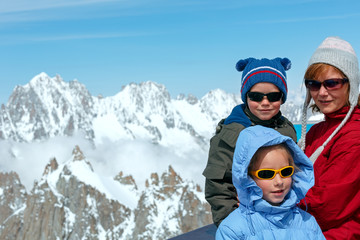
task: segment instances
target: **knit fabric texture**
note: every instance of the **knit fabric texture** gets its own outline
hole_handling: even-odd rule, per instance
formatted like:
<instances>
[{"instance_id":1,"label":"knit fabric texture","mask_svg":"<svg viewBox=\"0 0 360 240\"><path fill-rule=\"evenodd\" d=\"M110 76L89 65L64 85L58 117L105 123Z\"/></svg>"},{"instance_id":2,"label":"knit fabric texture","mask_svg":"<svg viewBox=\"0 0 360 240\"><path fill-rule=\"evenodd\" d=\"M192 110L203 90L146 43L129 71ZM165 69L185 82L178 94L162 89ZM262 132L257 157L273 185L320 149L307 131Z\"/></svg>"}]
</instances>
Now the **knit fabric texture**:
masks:
<instances>
[{"instance_id":1,"label":"knit fabric texture","mask_svg":"<svg viewBox=\"0 0 360 240\"><path fill-rule=\"evenodd\" d=\"M325 63L334 66L342 71L346 75L349 80L350 84L350 91L349 100L352 105L356 105L358 100L359 90L359 79L360 81L359 72L359 66L358 59L354 50L350 44L346 41L337 37L327 37L316 50L312 56L309 62L309 66L316 63Z\"/></svg>"}]
</instances>

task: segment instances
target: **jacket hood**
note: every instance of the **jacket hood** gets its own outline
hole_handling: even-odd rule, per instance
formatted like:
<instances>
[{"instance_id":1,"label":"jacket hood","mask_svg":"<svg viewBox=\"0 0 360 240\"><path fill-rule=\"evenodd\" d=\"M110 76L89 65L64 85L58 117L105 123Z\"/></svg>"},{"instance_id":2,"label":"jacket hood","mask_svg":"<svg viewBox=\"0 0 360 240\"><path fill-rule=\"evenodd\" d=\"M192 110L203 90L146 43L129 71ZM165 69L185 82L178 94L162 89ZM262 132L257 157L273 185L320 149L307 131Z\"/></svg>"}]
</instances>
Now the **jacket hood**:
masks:
<instances>
[{"instance_id":1,"label":"jacket hood","mask_svg":"<svg viewBox=\"0 0 360 240\"><path fill-rule=\"evenodd\" d=\"M282 135L272 128L268 128L257 125L257 126L248 127L241 132L238 138L235 149L232 168L232 175L233 183L237 191L239 200L241 205L249 210L267 213L277 213L279 214L288 212L290 207L291 208L295 207L300 200L304 198L307 192L314 184L314 176L312 163L309 159L291 138L286 136ZM298 169L295 172L292 177L292 186L283 203L279 206L273 206L263 199L262 198L263 194L262 190L248 174L248 167L251 159L257 150L262 147L275 145L285 143L288 147L292 155L294 162Z\"/></svg>"},{"instance_id":2,"label":"jacket hood","mask_svg":"<svg viewBox=\"0 0 360 240\"><path fill-rule=\"evenodd\" d=\"M240 105L236 105L238 106L234 107L230 115L226 118L224 124L226 125L235 122L242 124L244 127L248 127L252 124L250 120L246 114L245 114L244 110L246 107L245 103Z\"/></svg>"}]
</instances>

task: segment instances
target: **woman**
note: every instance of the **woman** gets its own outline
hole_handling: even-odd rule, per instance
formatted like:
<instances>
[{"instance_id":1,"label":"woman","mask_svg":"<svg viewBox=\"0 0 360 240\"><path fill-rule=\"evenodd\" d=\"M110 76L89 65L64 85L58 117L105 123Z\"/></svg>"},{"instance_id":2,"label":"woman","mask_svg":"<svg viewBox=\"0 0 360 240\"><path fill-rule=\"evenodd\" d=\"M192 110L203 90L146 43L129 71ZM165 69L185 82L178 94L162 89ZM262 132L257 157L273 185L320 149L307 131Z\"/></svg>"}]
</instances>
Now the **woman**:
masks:
<instances>
[{"instance_id":1,"label":"woman","mask_svg":"<svg viewBox=\"0 0 360 240\"><path fill-rule=\"evenodd\" d=\"M310 59L309 66L305 74L305 85L307 89L307 94L303 110L302 135L299 145L304 149L305 153L314 163L315 184L308 192L305 198L299 205L315 217L327 239L360 239L360 133L359 68L357 56L349 43L337 37L330 37L325 39ZM315 103L311 106L314 111L319 111L325 115L325 120L313 126L305 137L306 127L306 112L311 99Z\"/></svg>"}]
</instances>

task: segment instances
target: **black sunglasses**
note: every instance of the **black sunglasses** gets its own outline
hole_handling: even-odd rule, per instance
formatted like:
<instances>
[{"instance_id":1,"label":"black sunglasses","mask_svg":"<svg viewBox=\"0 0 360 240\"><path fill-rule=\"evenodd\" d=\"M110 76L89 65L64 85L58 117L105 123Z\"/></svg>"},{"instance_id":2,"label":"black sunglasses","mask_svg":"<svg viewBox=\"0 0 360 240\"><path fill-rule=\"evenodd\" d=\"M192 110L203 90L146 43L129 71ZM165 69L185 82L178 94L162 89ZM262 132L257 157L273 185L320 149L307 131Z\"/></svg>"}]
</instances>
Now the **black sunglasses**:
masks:
<instances>
[{"instance_id":1,"label":"black sunglasses","mask_svg":"<svg viewBox=\"0 0 360 240\"><path fill-rule=\"evenodd\" d=\"M334 79L329 79L325 80L322 82L314 80L311 80L305 79L305 86L311 91L318 91L321 87L322 84L327 90L333 90L340 89L345 83L349 82L349 80L345 78L332 78Z\"/></svg>"},{"instance_id":2,"label":"black sunglasses","mask_svg":"<svg viewBox=\"0 0 360 240\"><path fill-rule=\"evenodd\" d=\"M264 96L266 96L269 102L273 102L280 101L283 95L283 93L281 92L272 92L265 94L266 93L254 92L248 92L247 95L251 101L260 102L263 100Z\"/></svg>"}]
</instances>

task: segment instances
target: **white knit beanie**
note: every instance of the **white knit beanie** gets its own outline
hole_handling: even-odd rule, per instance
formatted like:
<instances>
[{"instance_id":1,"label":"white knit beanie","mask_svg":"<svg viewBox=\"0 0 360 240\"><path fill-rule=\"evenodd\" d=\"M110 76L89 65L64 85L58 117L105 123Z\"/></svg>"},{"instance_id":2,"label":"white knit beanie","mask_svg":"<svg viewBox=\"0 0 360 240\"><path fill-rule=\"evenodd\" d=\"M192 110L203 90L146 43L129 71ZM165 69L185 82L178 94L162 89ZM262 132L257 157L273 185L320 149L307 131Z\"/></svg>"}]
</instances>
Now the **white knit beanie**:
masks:
<instances>
[{"instance_id":1,"label":"white knit beanie","mask_svg":"<svg viewBox=\"0 0 360 240\"><path fill-rule=\"evenodd\" d=\"M310 159L314 162L327 144L333 137L342 127L346 123L350 116L354 108L357 106L359 93L359 87L360 77L358 60L355 52L351 45L346 41L338 37L327 37L316 50L310 59L308 66L318 63L323 63L331 65L337 68L343 72L349 80L350 87L349 100L350 104L350 108L347 114L341 123L334 131L324 143L313 153ZM306 95L302 111L302 123L301 138L298 143L303 151L305 147L305 142L307 118L307 109L311 99L309 89L306 90Z\"/></svg>"}]
</instances>

